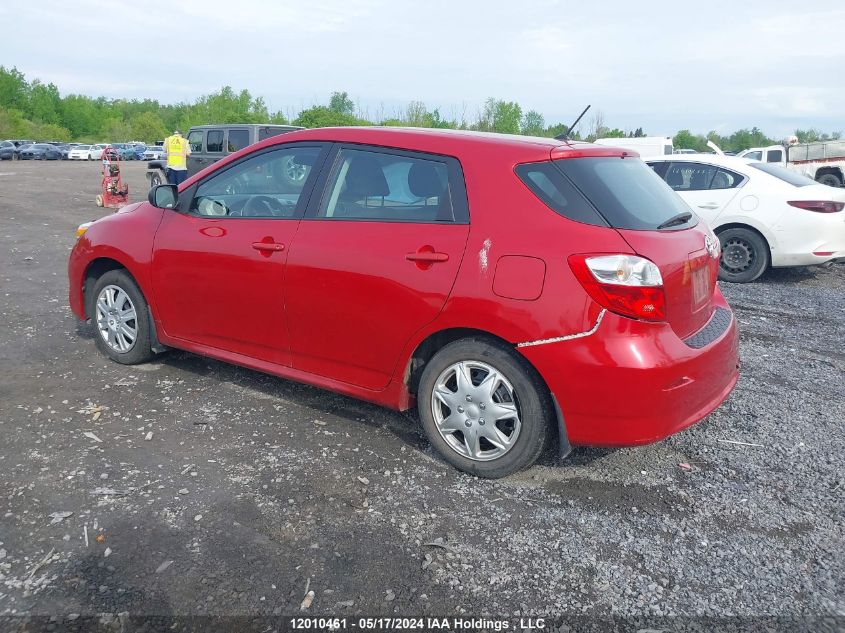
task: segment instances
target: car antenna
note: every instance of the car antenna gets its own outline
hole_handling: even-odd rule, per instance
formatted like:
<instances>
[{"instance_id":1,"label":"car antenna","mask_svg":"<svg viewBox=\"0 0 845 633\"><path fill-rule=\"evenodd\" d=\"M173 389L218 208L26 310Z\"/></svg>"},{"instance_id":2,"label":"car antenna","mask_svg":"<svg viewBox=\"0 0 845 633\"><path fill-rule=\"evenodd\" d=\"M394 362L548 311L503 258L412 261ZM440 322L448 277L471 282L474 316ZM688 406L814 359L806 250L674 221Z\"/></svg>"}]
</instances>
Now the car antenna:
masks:
<instances>
[{"instance_id":1,"label":"car antenna","mask_svg":"<svg viewBox=\"0 0 845 633\"><path fill-rule=\"evenodd\" d=\"M567 128L567 131L561 134L554 137L555 140L562 140L566 141L570 140L570 135L573 130L583 117L590 108L591 106L588 104L579 116L572 125Z\"/></svg>"}]
</instances>

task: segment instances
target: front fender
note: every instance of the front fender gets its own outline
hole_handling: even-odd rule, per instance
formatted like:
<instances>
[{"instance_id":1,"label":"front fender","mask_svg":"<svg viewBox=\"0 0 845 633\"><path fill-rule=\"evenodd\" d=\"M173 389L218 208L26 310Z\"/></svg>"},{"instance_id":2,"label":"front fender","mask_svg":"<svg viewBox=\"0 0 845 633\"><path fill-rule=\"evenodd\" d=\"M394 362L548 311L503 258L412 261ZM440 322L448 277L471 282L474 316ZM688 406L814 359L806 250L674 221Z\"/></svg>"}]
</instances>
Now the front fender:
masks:
<instances>
[{"instance_id":1,"label":"front fender","mask_svg":"<svg viewBox=\"0 0 845 633\"><path fill-rule=\"evenodd\" d=\"M164 211L145 203L141 203L127 211L110 215L95 221L77 241L71 251L68 264L69 290L69 303L74 314L81 319L87 319L84 301L85 281L96 262L102 262L107 270L109 262L113 262L128 271L136 281L155 315L156 311L154 304L149 269L155 233Z\"/></svg>"}]
</instances>

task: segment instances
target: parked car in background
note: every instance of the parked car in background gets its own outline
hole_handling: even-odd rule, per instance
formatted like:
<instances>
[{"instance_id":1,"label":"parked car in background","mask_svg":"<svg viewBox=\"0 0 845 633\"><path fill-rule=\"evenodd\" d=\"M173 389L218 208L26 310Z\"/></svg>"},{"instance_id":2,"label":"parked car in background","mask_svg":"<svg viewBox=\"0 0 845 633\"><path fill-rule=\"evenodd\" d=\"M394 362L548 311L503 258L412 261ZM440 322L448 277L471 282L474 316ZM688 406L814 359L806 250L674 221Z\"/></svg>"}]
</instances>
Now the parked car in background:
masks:
<instances>
[{"instance_id":1,"label":"parked car in background","mask_svg":"<svg viewBox=\"0 0 845 633\"><path fill-rule=\"evenodd\" d=\"M806 176L820 183L833 187L842 187L845 182L845 140L822 141L810 143L799 143L793 136L794 141L779 145L751 148L738 153L738 157L781 165Z\"/></svg>"},{"instance_id":2,"label":"parked car in background","mask_svg":"<svg viewBox=\"0 0 845 633\"><path fill-rule=\"evenodd\" d=\"M720 278L732 282L749 282L759 277L769 266L778 267L820 264L845 257L845 191L829 187L779 165L740 158L706 154L650 159L646 161L716 233L721 243Z\"/></svg>"},{"instance_id":3,"label":"parked car in background","mask_svg":"<svg viewBox=\"0 0 845 633\"><path fill-rule=\"evenodd\" d=\"M2 141L0 144L0 160L12 160L18 158L17 153L17 149L13 142L9 141Z\"/></svg>"},{"instance_id":4,"label":"parked car in background","mask_svg":"<svg viewBox=\"0 0 845 633\"><path fill-rule=\"evenodd\" d=\"M501 477L531 465L554 437L563 451L573 444L621 446L651 443L692 425L723 403L738 379L738 339L734 316L717 285L718 245L711 231L641 160L622 151L588 144L460 131L354 127L303 130L265 139L177 186L161 184L150 191L148 201L81 227L69 260L70 304L77 317L92 320L98 349L114 361L128 365L147 361L163 346L184 349L400 409L417 405L425 432L437 451L455 467L483 477Z\"/></svg>"},{"instance_id":5,"label":"parked car in background","mask_svg":"<svg viewBox=\"0 0 845 633\"><path fill-rule=\"evenodd\" d=\"M80 144L82 145L77 145L69 150L68 155L68 160L88 160L91 146L90 145Z\"/></svg>"},{"instance_id":6,"label":"parked car in background","mask_svg":"<svg viewBox=\"0 0 845 633\"><path fill-rule=\"evenodd\" d=\"M69 153L73 146L69 144L60 144L55 146L61 153L61 160L69 160Z\"/></svg>"},{"instance_id":7,"label":"parked car in background","mask_svg":"<svg viewBox=\"0 0 845 633\"><path fill-rule=\"evenodd\" d=\"M187 161L188 176L192 175L224 157L245 147L270 137L301 129L301 127L284 125L244 124L219 124L190 127L187 137L192 152ZM146 175L151 186L166 183L165 163L164 159L149 163Z\"/></svg>"},{"instance_id":8,"label":"parked car in background","mask_svg":"<svg viewBox=\"0 0 845 633\"><path fill-rule=\"evenodd\" d=\"M55 146L45 143L36 143L22 148L19 153L19 159L24 160L32 159L35 160L61 160L62 157L61 150Z\"/></svg>"},{"instance_id":9,"label":"parked car in background","mask_svg":"<svg viewBox=\"0 0 845 633\"><path fill-rule=\"evenodd\" d=\"M134 160L144 160L144 154L146 150L146 146L142 144L135 144L131 144L134 152Z\"/></svg>"},{"instance_id":10,"label":"parked car in background","mask_svg":"<svg viewBox=\"0 0 845 633\"><path fill-rule=\"evenodd\" d=\"M603 138L598 139L594 142L600 145L616 147L633 151L638 153L640 157L644 159L656 156L670 155L674 153L672 137L652 136L648 137L637 137Z\"/></svg>"},{"instance_id":11,"label":"parked car in background","mask_svg":"<svg viewBox=\"0 0 845 633\"><path fill-rule=\"evenodd\" d=\"M164 148L161 146L147 146L143 154L143 160L165 160L165 155Z\"/></svg>"},{"instance_id":12,"label":"parked car in background","mask_svg":"<svg viewBox=\"0 0 845 633\"><path fill-rule=\"evenodd\" d=\"M135 159L135 153L134 146L124 143L112 143L108 146L114 149L118 152L119 159L122 161L133 160Z\"/></svg>"},{"instance_id":13,"label":"parked car in background","mask_svg":"<svg viewBox=\"0 0 845 633\"><path fill-rule=\"evenodd\" d=\"M105 144L96 144L89 147L87 159L90 160L99 160L102 158L102 154L104 150L109 145Z\"/></svg>"}]
</instances>

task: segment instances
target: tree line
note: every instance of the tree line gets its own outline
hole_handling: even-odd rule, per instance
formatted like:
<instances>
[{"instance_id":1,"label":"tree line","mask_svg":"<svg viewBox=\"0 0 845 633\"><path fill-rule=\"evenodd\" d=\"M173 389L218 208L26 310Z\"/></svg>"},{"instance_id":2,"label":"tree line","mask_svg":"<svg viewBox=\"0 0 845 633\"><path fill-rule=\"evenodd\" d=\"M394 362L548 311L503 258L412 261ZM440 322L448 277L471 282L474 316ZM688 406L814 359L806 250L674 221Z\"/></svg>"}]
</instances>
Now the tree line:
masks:
<instances>
[{"instance_id":1,"label":"tree line","mask_svg":"<svg viewBox=\"0 0 845 633\"><path fill-rule=\"evenodd\" d=\"M376 125L463 129L538 136L554 137L567 131L568 122L547 122L542 114L534 110L525 110L516 102L489 98L473 117L444 117L438 108L430 109L421 101L412 101L401 111L373 117L356 105L347 92L333 92L327 104L314 105L291 116L279 111L271 113L262 97L255 97L247 90L237 91L228 86L188 103L163 104L154 99L130 100L71 94L62 96L56 85L35 79L30 82L17 68L0 66L0 138L25 138L50 141L117 142L136 140L151 142L162 139L174 129L186 130L195 125L218 123L257 123L292 124L310 128L355 125ZM725 151L738 151L749 147L769 145L777 142L754 126L725 136L712 131L705 135L694 134L688 130L680 130L673 138L674 147L707 151L707 140L712 141ZM603 137L636 137L647 136L642 127L626 130L606 125L601 110L596 110L572 133L572 138L591 141ZM841 138L839 132L825 133L809 129L794 131L801 142Z\"/></svg>"}]
</instances>

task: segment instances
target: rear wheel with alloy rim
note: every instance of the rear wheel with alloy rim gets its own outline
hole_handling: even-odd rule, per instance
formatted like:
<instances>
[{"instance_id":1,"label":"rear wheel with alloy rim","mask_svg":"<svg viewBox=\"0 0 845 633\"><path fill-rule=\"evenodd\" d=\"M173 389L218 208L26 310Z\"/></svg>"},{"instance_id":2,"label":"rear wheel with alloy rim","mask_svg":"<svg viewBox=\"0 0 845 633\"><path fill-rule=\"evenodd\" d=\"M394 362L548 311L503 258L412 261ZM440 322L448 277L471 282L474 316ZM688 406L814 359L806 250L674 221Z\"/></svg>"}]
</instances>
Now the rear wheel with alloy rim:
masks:
<instances>
[{"instance_id":1,"label":"rear wheel with alloy rim","mask_svg":"<svg viewBox=\"0 0 845 633\"><path fill-rule=\"evenodd\" d=\"M96 343L101 352L113 360L123 364L137 364L149 360L153 355L150 345L150 330L147 303L133 279L123 270L108 271L97 280L88 296L89 303L87 313L94 323Z\"/></svg>"},{"instance_id":2,"label":"rear wheel with alloy rim","mask_svg":"<svg viewBox=\"0 0 845 633\"><path fill-rule=\"evenodd\" d=\"M730 228L718 233L721 245L721 254L719 272L719 280L736 283L745 283L753 281L762 275L769 264L769 248L764 238L753 230L742 228Z\"/></svg>"},{"instance_id":3,"label":"rear wheel with alloy rim","mask_svg":"<svg viewBox=\"0 0 845 633\"><path fill-rule=\"evenodd\" d=\"M423 371L417 396L420 416L428 438L444 459L459 469L482 477L497 478L519 471L533 464L545 448L553 419L553 413L547 390L537 374L526 362L505 346L494 341L474 338L456 341L444 347L430 360Z\"/></svg>"}]
</instances>

